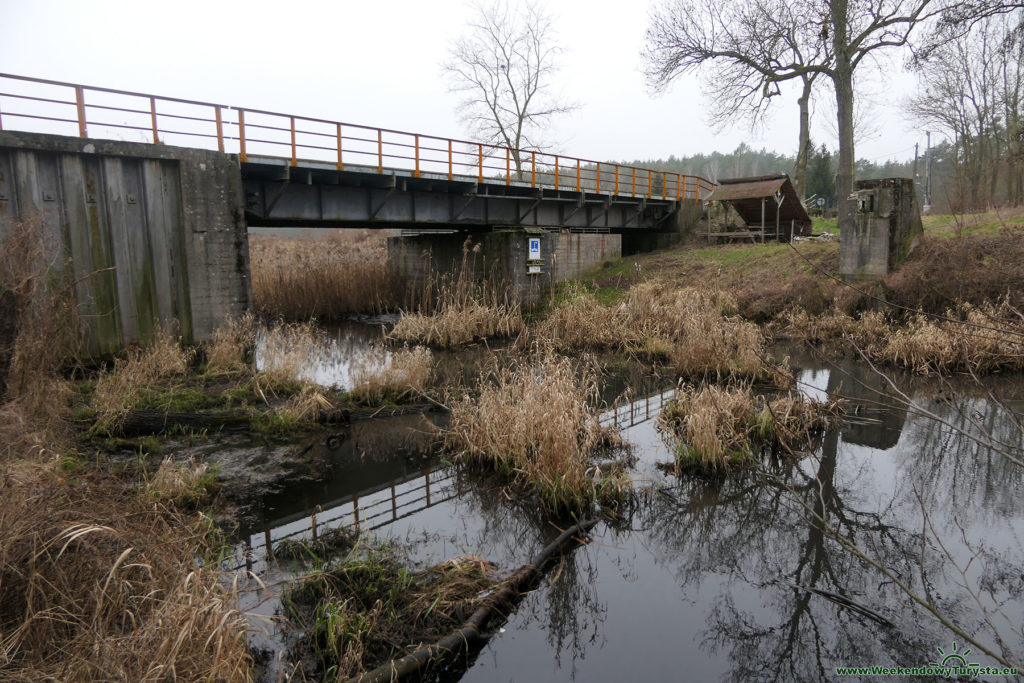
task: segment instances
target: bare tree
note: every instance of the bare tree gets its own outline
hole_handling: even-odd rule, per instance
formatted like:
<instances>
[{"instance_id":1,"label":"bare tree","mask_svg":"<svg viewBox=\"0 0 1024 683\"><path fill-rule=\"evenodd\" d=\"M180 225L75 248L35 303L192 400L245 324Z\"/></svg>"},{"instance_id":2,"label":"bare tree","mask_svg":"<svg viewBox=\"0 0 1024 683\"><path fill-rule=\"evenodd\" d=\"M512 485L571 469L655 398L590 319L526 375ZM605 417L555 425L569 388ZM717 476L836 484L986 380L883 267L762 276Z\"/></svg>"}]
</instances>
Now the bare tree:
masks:
<instances>
[{"instance_id":1,"label":"bare tree","mask_svg":"<svg viewBox=\"0 0 1024 683\"><path fill-rule=\"evenodd\" d=\"M832 60L830 43L819 38L820 33L807 28L808 18L799 5L783 0L751 0L745 3L706 3L695 0L668 0L652 12L644 56L648 84L655 91L664 90L678 75L700 69L704 72L704 90L711 102L711 121L719 126L745 119L754 127L763 122L773 97L780 94L780 83L795 77L801 79L801 93L798 99L800 126L797 157L793 181L798 194L803 195L810 148L810 100L815 83L822 72L801 67L828 67ZM790 75L793 68L800 68L799 73Z\"/></svg>"},{"instance_id":2,"label":"bare tree","mask_svg":"<svg viewBox=\"0 0 1024 683\"><path fill-rule=\"evenodd\" d=\"M767 94L780 83L817 73L827 75L833 82L836 100L839 145L836 189L839 200L839 230L850 235L853 221L852 206L846 199L852 191L854 172L854 74L866 58L881 50L906 46L914 29L928 20L953 11L968 11L976 4L965 0L795 0L780 3L801 19L798 45L828 47L829 61L798 61L770 34L757 33L751 22L767 16L757 8L770 0L745 0L730 5L731 9L718 15L723 18L709 25L691 20L687 15L677 15L674 25L686 29L676 41L652 42L652 33L648 33L649 48L662 55L666 76L692 69L712 60L725 60L744 65L762 80L762 92ZM697 11L695 2L676 0L672 10ZM673 62L672 50L678 53Z\"/></svg>"},{"instance_id":3,"label":"bare tree","mask_svg":"<svg viewBox=\"0 0 1024 683\"><path fill-rule=\"evenodd\" d=\"M977 21L970 32L962 34L931 50L928 57L917 61L922 88L907 104L908 112L921 123L945 133L955 146L958 178L968 191L965 196L957 198L957 208L983 209L1000 197L997 186L999 178L1005 178L1005 190L1001 197L1012 203L1020 202L1023 173L1015 162L1016 140L1024 113L1024 61L1020 53L1022 37L1013 29L1021 19L1013 15L994 15Z\"/></svg>"},{"instance_id":4,"label":"bare tree","mask_svg":"<svg viewBox=\"0 0 1024 683\"><path fill-rule=\"evenodd\" d=\"M511 149L517 174L522 172L522 152L541 148L545 128L553 116L574 110L576 106L565 101L552 92L552 80L558 69L558 58L562 51L556 42L551 20L536 4L531 3L512 9L506 0L496 0L490 4L475 4L476 14L467 33L452 44L448 60L441 66L449 79L450 90L465 96L458 110L471 135L481 142L502 145Z\"/></svg>"}]
</instances>

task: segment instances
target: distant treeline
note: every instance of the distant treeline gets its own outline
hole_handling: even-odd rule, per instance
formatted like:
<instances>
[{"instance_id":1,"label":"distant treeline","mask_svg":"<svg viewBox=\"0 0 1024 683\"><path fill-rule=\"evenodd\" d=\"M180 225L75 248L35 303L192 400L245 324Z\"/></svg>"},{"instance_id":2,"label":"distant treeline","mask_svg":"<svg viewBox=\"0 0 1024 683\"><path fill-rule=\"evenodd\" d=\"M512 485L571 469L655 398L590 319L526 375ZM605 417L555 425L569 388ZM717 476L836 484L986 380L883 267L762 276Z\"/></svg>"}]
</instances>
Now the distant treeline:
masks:
<instances>
[{"instance_id":1,"label":"distant treeline","mask_svg":"<svg viewBox=\"0 0 1024 683\"><path fill-rule=\"evenodd\" d=\"M795 155L785 155L764 149L756 150L742 142L736 149L728 153L717 152L679 157L672 155L665 159L645 159L622 162L656 170L701 176L716 182L721 179L785 173L792 175L795 162ZM953 147L946 142L931 148L931 187L932 203L936 210L944 212L964 210L962 203L957 201L957 165ZM835 200L835 187L834 183L836 155L823 144L812 150L807 169L807 196L824 196L832 207ZM862 159L857 161L855 168L857 179L870 179L891 177L915 177L914 161L912 157L902 161L892 159L879 163ZM916 177L922 201L926 177L927 157L922 149L917 162Z\"/></svg>"}]
</instances>

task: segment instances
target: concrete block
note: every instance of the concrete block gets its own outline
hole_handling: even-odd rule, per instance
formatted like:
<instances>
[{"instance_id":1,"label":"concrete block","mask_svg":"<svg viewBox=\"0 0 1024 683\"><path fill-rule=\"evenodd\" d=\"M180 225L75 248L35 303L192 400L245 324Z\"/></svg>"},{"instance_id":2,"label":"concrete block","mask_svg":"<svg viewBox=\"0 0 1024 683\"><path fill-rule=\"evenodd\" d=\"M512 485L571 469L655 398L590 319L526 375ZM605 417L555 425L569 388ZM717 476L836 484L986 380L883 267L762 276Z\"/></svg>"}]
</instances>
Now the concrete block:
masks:
<instances>
[{"instance_id":1,"label":"concrete block","mask_svg":"<svg viewBox=\"0 0 1024 683\"><path fill-rule=\"evenodd\" d=\"M897 268L918 245L923 231L919 208L912 179L889 178L857 181L855 191L848 199L854 204L855 224L852 230L846 229L840 234L840 275L847 280L861 280L883 276Z\"/></svg>"}]
</instances>

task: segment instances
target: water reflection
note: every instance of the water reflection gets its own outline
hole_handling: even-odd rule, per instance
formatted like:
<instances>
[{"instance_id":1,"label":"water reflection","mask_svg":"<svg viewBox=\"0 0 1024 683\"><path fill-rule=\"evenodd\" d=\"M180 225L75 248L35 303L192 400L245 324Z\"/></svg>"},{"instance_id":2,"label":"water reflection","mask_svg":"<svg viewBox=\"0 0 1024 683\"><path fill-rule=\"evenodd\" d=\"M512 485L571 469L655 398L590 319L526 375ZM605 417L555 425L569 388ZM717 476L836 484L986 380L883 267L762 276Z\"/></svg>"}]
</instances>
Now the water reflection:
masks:
<instances>
[{"instance_id":1,"label":"water reflection","mask_svg":"<svg viewBox=\"0 0 1024 683\"><path fill-rule=\"evenodd\" d=\"M616 520L597 527L592 543L566 556L483 649L464 661L467 671L447 672L452 681L559 680L615 681L629 679L831 680L838 665L918 665L934 661L937 647L949 648L954 636L914 608L892 580L842 546L832 535L840 534L934 604L956 624L998 650L1023 651L1024 559L1018 531L1024 527L1021 468L969 436L1022 449L1020 416L986 396L985 389L896 376L895 380L920 411L892 393L886 380L859 363L832 365L809 358L793 357L805 390L848 398L854 420L826 431L810 458L780 462L762 476L738 476L712 480L664 475L652 465L672 458L654 423L660 401L636 404L622 435L635 446L638 497ZM512 572L572 520L549 520L537 506L517 501L489 480L454 471L431 492L431 505L407 517L396 517L377 533L408 546L414 561L424 565L467 553L479 554ZM426 441L416 442L414 417L361 431L355 426L338 442L316 446L332 465L321 480L301 482L265 497L265 506L281 519L360 491L377 486L386 498L389 481L419 472L426 460L441 477ZM608 385L606 402L630 387L663 388L656 377L623 369ZM998 393L1020 398L1020 379L990 381ZM844 600L877 614L888 626L845 604ZM986 619L989 615L1005 640L1000 643ZM972 661L995 664L982 654ZM961 585L978 587L975 596Z\"/></svg>"}]
</instances>

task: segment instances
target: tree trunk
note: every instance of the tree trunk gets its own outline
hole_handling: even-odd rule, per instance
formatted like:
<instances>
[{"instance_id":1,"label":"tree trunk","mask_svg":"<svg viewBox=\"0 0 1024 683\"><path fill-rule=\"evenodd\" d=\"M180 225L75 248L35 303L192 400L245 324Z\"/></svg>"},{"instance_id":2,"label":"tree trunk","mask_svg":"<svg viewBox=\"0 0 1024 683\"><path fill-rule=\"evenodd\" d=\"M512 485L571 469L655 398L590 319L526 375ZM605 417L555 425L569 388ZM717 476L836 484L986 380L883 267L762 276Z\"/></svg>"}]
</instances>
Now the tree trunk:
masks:
<instances>
[{"instance_id":1,"label":"tree trunk","mask_svg":"<svg viewBox=\"0 0 1024 683\"><path fill-rule=\"evenodd\" d=\"M798 197L803 201L806 197L806 176L810 150L809 115L809 102L813 79L804 75L802 94L798 101L800 116L799 141L798 151L793 176L793 184Z\"/></svg>"},{"instance_id":2,"label":"tree trunk","mask_svg":"<svg viewBox=\"0 0 1024 683\"><path fill-rule=\"evenodd\" d=\"M850 234L854 226L853 203L848 199L853 189L855 155L854 146L853 103L854 99L852 78L853 70L848 45L847 0L834 0L830 3L835 57L835 65L832 71L837 103L837 124L839 140L838 163L836 178L836 195L838 211L838 227L841 234Z\"/></svg>"}]
</instances>

